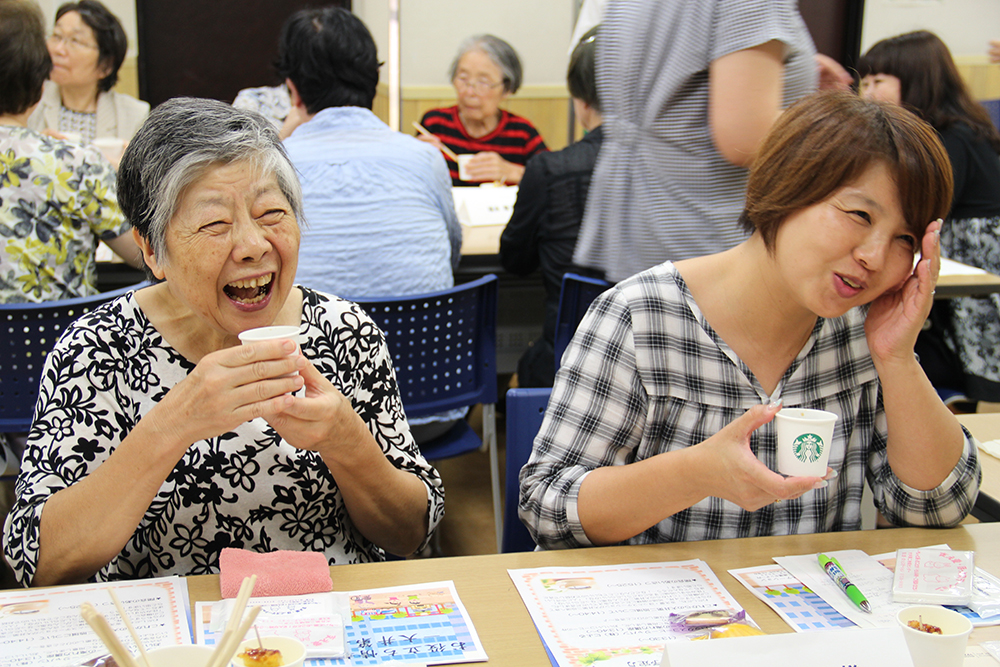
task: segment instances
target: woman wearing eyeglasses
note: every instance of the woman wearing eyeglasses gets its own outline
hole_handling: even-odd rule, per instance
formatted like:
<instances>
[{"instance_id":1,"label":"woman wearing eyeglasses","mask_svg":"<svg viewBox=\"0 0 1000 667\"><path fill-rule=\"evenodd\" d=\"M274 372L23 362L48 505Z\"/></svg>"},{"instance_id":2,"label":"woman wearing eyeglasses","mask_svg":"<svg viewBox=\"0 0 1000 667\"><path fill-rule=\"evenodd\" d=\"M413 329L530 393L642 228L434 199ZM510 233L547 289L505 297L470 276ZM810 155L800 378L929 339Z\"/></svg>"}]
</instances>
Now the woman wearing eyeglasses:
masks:
<instances>
[{"instance_id":1,"label":"woman wearing eyeglasses","mask_svg":"<svg viewBox=\"0 0 1000 667\"><path fill-rule=\"evenodd\" d=\"M99 0L82 0L61 5L57 11L54 28L46 43L54 66L40 102L27 123L31 129L48 132L59 138L80 137L81 143L89 143L99 137L115 137L129 141L149 114L149 105L128 95L112 91L127 50L127 39L119 20Z\"/></svg>"},{"instance_id":2,"label":"woman wearing eyeglasses","mask_svg":"<svg viewBox=\"0 0 1000 667\"><path fill-rule=\"evenodd\" d=\"M473 185L483 182L519 183L524 172L524 165L531 156L547 150L543 139L530 121L500 108L500 104L520 87L523 69L516 51L505 41L492 35L477 35L464 41L451 67L451 80L457 94L457 104L451 107L430 110L423 117L420 124L434 136L421 135L417 137L440 148L447 147L457 155L474 154L465 167L467 180L461 180L458 165L450 156L445 155L454 186Z\"/></svg>"}]
</instances>

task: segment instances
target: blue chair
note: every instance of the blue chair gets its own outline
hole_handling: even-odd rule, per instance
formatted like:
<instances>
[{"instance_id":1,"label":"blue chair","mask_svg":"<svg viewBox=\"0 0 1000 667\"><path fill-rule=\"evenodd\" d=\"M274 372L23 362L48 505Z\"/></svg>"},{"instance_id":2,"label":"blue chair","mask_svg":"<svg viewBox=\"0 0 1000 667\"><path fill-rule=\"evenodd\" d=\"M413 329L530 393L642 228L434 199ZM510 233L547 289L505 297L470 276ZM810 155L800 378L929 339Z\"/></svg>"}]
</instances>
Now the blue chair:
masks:
<instances>
[{"instance_id":1,"label":"blue chair","mask_svg":"<svg viewBox=\"0 0 1000 667\"><path fill-rule=\"evenodd\" d=\"M534 439L540 428L552 388L517 388L508 390L506 397L506 467L503 534L500 548L502 553L534 550L536 545L527 529L518 517L519 474L531 454Z\"/></svg>"},{"instance_id":2,"label":"blue chair","mask_svg":"<svg viewBox=\"0 0 1000 667\"><path fill-rule=\"evenodd\" d=\"M995 127L1000 128L1000 99L990 99L988 100L980 100L980 102L986 109Z\"/></svg>"},{"instance_id":3,"label":"blue chair","mask_svg":"<svg viewBox=\"0 0 1000 667\"><path fill-rule=\"evenodd\" d=\"M563 277L556 323L556 329L554 342L555 364L557 372L560 366L562 357L580 322L586 313L589 306L596 297L611 287L612 283L599 279L587 277L573 273L566 273Z\"/></svg>"},{"instance_id":4,"label":"blue chair","mask_svg":"<svg viewBox=\"0 0 1000 667\"><path fill-rule=\"evenodd\" d=\"M499 550L502 528L495 410L497 399L496 336L498 279L491 274L480 279L438 292L400 297L360 297L351 299L365 310L385 334L392 359L403 404L408 418L420 417L477 404L483 404L483 436L482 441L463 418L444 435L420 445L421 453L429 460L445 459L486 447L489 454L497 546Z\"/></svg>"},{"instance_id":5,"label":"blue chair","mask_svg":"<svg viewBox=\"0 0 1000 667\"><path fill-rule=\"evenodd\" d=\"M39 303L0 304L0 330L3 334L0 340L0 433L22 433L29 431L37 398L41 372L45 358L65 328L82 315L119 296L149 284L139 284L86 297Z\"/></svg>"}]
</instances>

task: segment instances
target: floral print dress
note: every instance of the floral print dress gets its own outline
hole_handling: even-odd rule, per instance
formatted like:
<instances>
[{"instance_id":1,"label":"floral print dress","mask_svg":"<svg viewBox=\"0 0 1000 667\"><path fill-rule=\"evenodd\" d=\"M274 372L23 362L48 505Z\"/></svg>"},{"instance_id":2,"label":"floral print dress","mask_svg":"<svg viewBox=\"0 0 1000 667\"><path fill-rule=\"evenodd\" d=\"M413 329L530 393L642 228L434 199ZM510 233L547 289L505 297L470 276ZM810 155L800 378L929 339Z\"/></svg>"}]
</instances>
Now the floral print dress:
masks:
<instances>
[{"instance_id":1,"label":"floral print dress","mask_svg":"<svg viewBox=\"0 0 1000 667\"><path fill-rule=\"evenodd\" d=\"M364 538L349 515L335 479L318 454L288 445L263 419L254 419L227 433L192 444L167 478L134 533L119 554L92 578L101 581L175 575L218 573L220 552L225 546L267 552L281 549L323 552L330 565L384 560L384 551ZM15 502L4 528L5 554L22 585L32 582L39 555L39 522L45 503L54 493L85 478L105 461L140 419L195 367L162 338L130 293L82 317L68 329L46 361L36 414L22 461ZM300 344L304 354L348 399L367 424L386 457L398 468L414 473L427 487L428 539L443 515L444 492L439 473L421 456L407 426L388 350L383 335L358 305L300 287L304 295Z\"/></svg>"}]
</instances>

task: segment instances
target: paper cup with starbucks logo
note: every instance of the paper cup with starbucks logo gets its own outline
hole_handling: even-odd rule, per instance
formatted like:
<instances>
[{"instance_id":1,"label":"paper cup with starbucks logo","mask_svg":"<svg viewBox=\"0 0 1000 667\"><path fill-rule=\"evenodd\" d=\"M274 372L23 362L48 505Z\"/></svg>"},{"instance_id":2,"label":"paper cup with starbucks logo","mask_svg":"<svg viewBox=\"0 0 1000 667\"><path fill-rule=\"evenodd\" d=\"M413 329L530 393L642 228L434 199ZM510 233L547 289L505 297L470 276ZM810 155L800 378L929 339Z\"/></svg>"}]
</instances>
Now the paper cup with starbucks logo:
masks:
<instances>
[{"instance_id":1,"label":"paper cup with starbucks logo","mask_svg":"<svg viewBox=\"0 0 1000 667\"><path fill-rule=\"evenodd\" d=\"M826 473L837 415L823 410L796 408L784 408L778 412L775 418L777 438L777 472L790 476L809 476L824 477Z\"/></svg>"}]
</instances>

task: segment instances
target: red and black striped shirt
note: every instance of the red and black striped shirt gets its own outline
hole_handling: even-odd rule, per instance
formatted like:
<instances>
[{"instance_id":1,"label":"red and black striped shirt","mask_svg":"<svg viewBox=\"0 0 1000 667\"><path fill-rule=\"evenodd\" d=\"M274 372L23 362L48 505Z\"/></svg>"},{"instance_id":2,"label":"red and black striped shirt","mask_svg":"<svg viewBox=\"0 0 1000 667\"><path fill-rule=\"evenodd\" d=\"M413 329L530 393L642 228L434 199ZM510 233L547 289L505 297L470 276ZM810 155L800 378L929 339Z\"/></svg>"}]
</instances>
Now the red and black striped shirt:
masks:
<instances>
[{"instance_id":1,"label":"red and black striped shirt","mask_svg":"<svg viewBox=\"0 0 1000 667\"><path fill-rule=\"evenodd\" d=\"M457 154L472 154L485 151L493 151L509 162L523 166L535 154L548 150L540 134L528 120L504 110L500 110L501 117L497 127L490 134L477 138L470 137L460 119L457 106L430 110L422 118L421 125L438 137ZM475 183L460 180L457 163L444 155L454 186L474 185Z\"/></svg>"}]
</instances>

